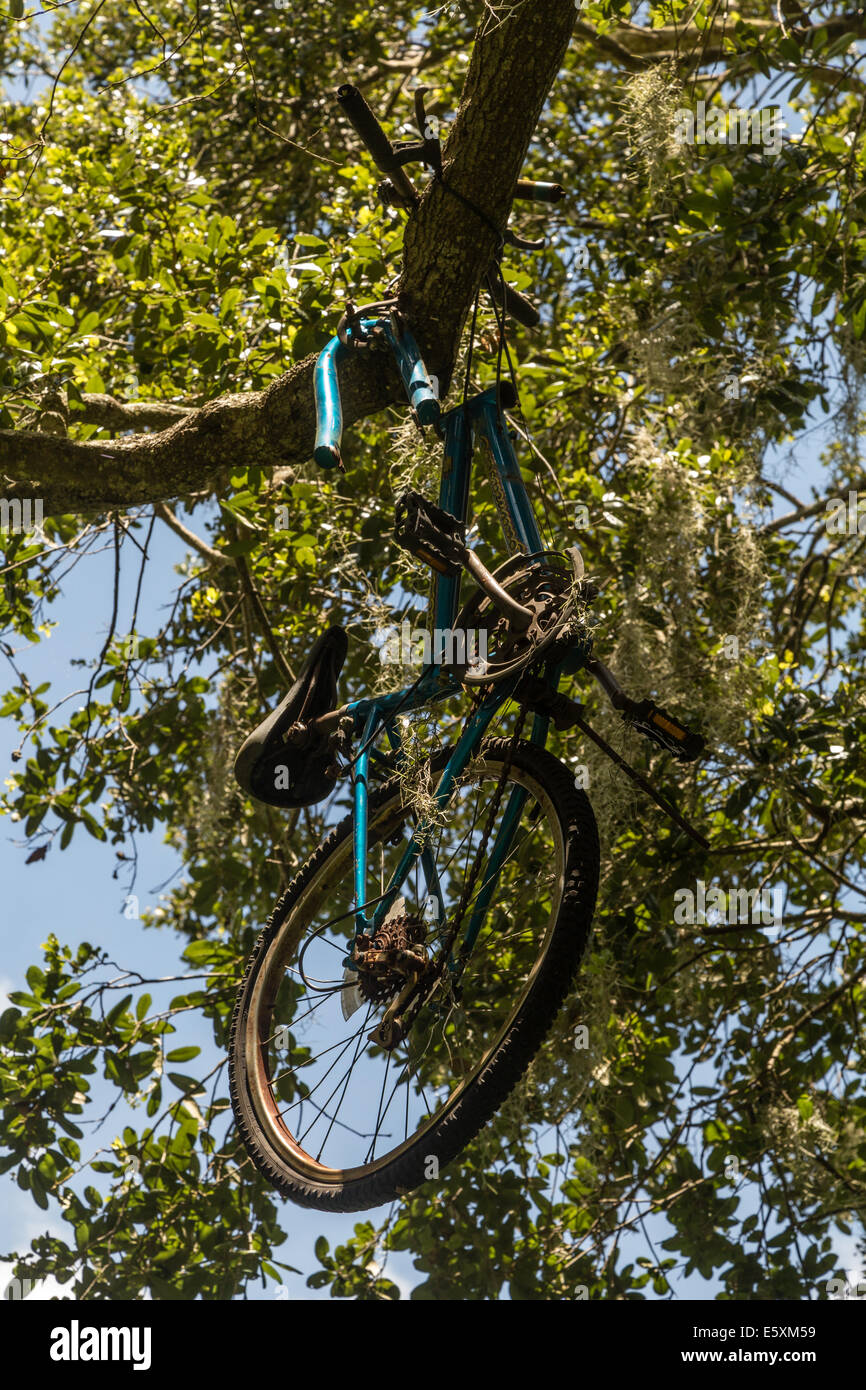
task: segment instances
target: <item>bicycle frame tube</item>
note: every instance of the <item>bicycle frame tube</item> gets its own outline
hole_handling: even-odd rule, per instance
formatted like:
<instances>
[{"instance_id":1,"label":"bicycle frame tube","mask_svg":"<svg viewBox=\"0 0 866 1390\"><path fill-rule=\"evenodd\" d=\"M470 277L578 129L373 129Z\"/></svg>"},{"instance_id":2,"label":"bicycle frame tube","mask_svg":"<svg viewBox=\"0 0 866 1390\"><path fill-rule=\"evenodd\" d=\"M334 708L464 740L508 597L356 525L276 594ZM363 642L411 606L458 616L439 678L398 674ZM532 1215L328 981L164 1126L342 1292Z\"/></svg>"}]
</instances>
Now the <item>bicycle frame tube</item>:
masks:
<instances>
[{"instance_id":1,"label":"bicycle frame tube","mask_svg":"<svg viewBox=\"0 0 866 1390\"><path fill-rule=\"evenodd\" d=\"M441 887L429 847L425 844L424 825L418 828L421 838L413 832L384 894L376 904L372 919L368 918L364 910L365 896L367 833L367 792L366 777L368 749L359 758L356 771L354 832L355 844L356 923L358 932L376 930L384 919L416 861L421 857L428 896L434 896L442 903ZM489 724L508 695L514 682L510 682L507 694L493 693L486 698L470 717L442 773L434 795L437 806L443 806L447 801L456 780L465 769L481 742ZM369 727L377 718L378 701L361 701L353 713L366 715L365 727Z\"/></svg>"},{"instance_id":2,"label":"bicycle frame tube","mask_svg":"<svg viewBox=\"0 0 866 1390\"><path fill-rule=\"evenodd\" d=\"M535 553L544 548L507 428L507 422L497 407L496 388L490 388L450 411L443 417L444 437L444 456L438 505L463 522L467 521L473 447L479 442L486 444L496 470L500 486L496 490L504 530L514 549ZM446 577L434 573L434 600L432 605L436 627L441 631L451 627L457 614L460 577Z\"/></svg>"},{"instance_id":3,"label":"bicycle frame tube","mask_svg":"<svg viewBox=\"0 0 866 1390\"><path fill-rule=\"evenodd\" d=\"M463 522L467 520L474 442L485 441L500 481L499 505L507 510L507 521L520 549L535 553L544 549L503 415L498 411L495 388L491 388L443 416L444 456L438 504ZM366 914L367 812L367 777L370 751L365 748L357 762L354 803L356 922L358 933L375 931L387 915L414 864L420 860L428 898L434 898L441 911L445 901L430 845L413 833L371 918ZM348 706L365 745L379 727L386 729L392 748L400 745L389 711L415 708L459 691L459 686L434 664L426 670L414 691L402 690L377 699L358 701ZM523 788L512 788L491 849L483 881L463 937L461 956L465 957L474 945L510 847L527 795ZM514 681L498 686L471 716L441 776L434 795L439 807L447 803L455 782L475 754L492 719L512 695ZM432 607L435 626L441 631L452 630L459 604L459 577L435 575ZM536 714L530 740L541 747L545 744L550 720Z\"/></svg>"},{"instance_id":4,"label":"bicycle frame tube","mask_svg":"<svg viewBox=\"0 0 866 1390\"><path fill-rule=\"evenodd\" d=\"M463 522L467 521L473 447L478 442L490 453L492 482L503 528L512 552L538 553L544 549L495 388L489 388L445 414L440 429L445 445L438 505ZM428 893L443 909L444 901L433 854L425 839L413 832L387 889L369 920L366 909L369 763L376 735L384 728L393 747L400 745L392 723L395 709L412 709L459 691L458 682L433 663L414 687L375 699L352 702L346 707L362 739L353 788L353 844L356 934L376 930L387 915L414 863L420 859ZM364 319L347 331L365 334L378 329L390 345L414 413L420 425L439 423L438 393L428 374L413 336L391 318ZM342 412L337 367L350 350L337 336L319 353L314 374L317 426L315 460L323 467L341 467ZM438 806L445 805L455 782L476 752L492 719L513 693L515 680L498 685L472 714L444 770L434 794ZM472 948L510 846L527 793L518 787L512 788L461 948L463 958ZM442 632L453 631L459 603L460 577L435 574L432 607L435 628ZM536 714L530 741L544 746L550 720Z\"/></svg>"},{"instance_id":5,"label":"bicycle frame tube","mask_svg":"<svg viewBox=\"0 0 866 1390\"><path fill-rule=\"evenodd\" d=\"M355 770L354 793L353 850L356 917L356 929L361 933L364 922L363 907L366 900L368 803L368 776L370 748L366 746L375 726L376 710L372 707L367 714L364 724L362 751Z\"/></svg>"},{"instance_id":6,"label":"bicycle frame tube","mask_svg":"<svg viewBox=\"0 0 866 1390\"><path fill-rule=\"evenodd\" d=\"M366 878L368 823L368 777L370 757L378 752L373 746L377 733L386 730L392 743L399 742L394 732L392 715L396 708L413 709L458 692L459 688L453 680L444 688L434 671L428 671L415 689L409 688L378 697L349 702L345 708L354 721L356 734L361 737L361 750L356 760L353 790L353 843L356 929L358 934L368 930L371 924L366 915ZM376 925L382 920L398 893L401 882L390 886L381 911L376 912Z\"/></svg>"},{"instance_id":7,"label":"bicycle frame tube","mask_svg":"<svg viewBox=\"0 0 866 1390\"><path fill-rule=\"evenodd\" d=\"M532 554L544 550L543 543L509 435L505 417L497 407L495 389L491 388L474 399L473 432L476 442L488 447L496 472L492 479L503 524L507 536L512 531L512 545L516 538L516 547Z\"/></svg>"},{"instance_id":8,"label":"bicycle frame tube","mask_svg":"<svg viewBox=\"0 0 866 1390\"><path fill-rule=\"evenodd\" d=\"M440 920L443 909L444 903L438 871L429 843L425 842L420 855L428 892L427 896L428 900L435 899L437 906L436 920ZM401 747L399 736L391 721L386 726L386 731L392 748L399 751Z\"/></svg>"},{"instance_id":9,"label":"bicycle frame tube","mask_svg":"<svg viewBox=\"0 0 866 1390\"><path fill-rule=\"evenodd\" d=\"M496 388L492 387L443 416L444 436L444 456L438 505L465 523L468 518L468 503L474 442L480 434L486 442L502 484L503 494L499 501L507 507L508 517L518 542L531 553L542 551L543 545L503 415L497 409ZM435 625L441 631L451 628L457 615L459 586L459 577L445 577L434 573L433 609ZM536 714L530 738L531 742L544 746L550 724L548 718Z\"/></svg>"}]
</instances>

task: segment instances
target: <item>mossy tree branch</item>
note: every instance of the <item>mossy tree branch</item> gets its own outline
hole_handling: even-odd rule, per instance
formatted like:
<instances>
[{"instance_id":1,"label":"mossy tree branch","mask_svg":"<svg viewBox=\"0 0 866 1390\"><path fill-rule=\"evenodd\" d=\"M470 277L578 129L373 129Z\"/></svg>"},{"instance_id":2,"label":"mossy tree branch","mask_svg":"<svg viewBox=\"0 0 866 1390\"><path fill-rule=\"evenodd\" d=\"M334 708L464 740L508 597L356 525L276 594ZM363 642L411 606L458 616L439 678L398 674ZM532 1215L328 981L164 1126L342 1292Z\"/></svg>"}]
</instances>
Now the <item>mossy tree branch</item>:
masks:
<instances>
[{"instance_id":1,"label":"mossy tree branch","mask_svg":"<svg viewBox=\"0 0 866 1390\"><path fill-rule=\"evenodd\" d=\"M398 292L401 309L408 314L431 371L448 381L466 314L497 247L496 229L505 226L516 182L543 105L560 68L574 27L574 0L532 0L488 10L476 34L457 118L445 151L444 182L480 207L486 222L437 181L427 187L407 229L404 266ZM102 512L224 488L230 470L256 465L268 467L306 462L311 454L315 431L313 388L314 357L310 355L262 392L224 396L185 414L166 429L107 441L81 441L29 431L0 431L0 486L5 497L42 497L45 514ZM404 398L395 367L380 354L357 353L340 369L345 427ZM107 428L121 428L132 423L130 407L96 402L88 406L88 419L100 414Z\"/></svg>"}]
</instances>

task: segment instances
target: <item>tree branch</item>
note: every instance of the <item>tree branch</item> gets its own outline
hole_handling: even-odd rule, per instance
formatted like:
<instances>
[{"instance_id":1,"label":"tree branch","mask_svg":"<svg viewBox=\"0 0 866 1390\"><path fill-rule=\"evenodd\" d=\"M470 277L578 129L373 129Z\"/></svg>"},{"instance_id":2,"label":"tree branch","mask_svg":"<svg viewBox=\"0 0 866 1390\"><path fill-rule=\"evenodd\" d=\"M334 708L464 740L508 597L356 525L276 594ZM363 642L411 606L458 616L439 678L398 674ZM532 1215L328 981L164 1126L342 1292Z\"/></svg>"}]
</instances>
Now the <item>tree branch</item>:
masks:
<instances>
[{"instance_id":1,"label":"tree branch","mask_svg":"<svg viewBox=\"0 0 866 1390\"><path fill-rule=\"evenodd\" d=\"M156 514L180 537L193 549L207 561L218 566L222 566L231 562L231 557L224 553L217 550L210 546L181 522L167 504L158 501L154 509Z\"/></svg>"},{"instance_id":2,"label":"tree branch","mask_svg":"<svg viewBox=\"0 0 866 1390\"><path fill-rule=\"evenodd\" d=\"M609 34L601 34L589 23L578 19L574 26L574 33L628 71L636 71L669 60L684 68L731 58L749 58L749 49L737 45L730 15L717 15L703 30L693 24L682 26L665 26L653 29L627 23L618 25L616 38ZM828 42L845 34L866 37L866 17L861 10L817 23L794 26L793 34L805 49L819 29L827 32ZM862 87L862 81L854 75L820 62L807 65L810 74L817 79L837 81L849 86ZM786 36L778 21L748 16L743 21L765 39L776 33L780 38Z\"/></svg>"},{"instance_id":3,"label":"tree branch","mask_svg":"<svg viewBox=\"0 0 866 1390\"><path fill-rule=\"evenodd\" d=\"M83 407L75 410L75 421L96 425L107 430L138 429L144 427L164 428L188 416L193 407L153 400L130 402L122 402L106 394L91 393L82 395Z\"/></svg>"},{"instance_id":4,"label":"tree branch","mask_svg":"<svg viewBox=\"0 0 866 1390\"><path fill-rule=\"evenodd\" d=\"M523 0L486 14L477 33L459 110L444 154L444 182L431 181L406 228L404 268L398 291L400 309L408 315L429 367L444 385L449 379L467 312L497 247L497 236L485 219L500 229L505 224L519 173L544 102L562 64L574 24L573 0ZM46 514L103 512L224 488L230 472L246 466L306 463L311 455L315 432L313 385L314 356L309 356L262 392L222 397L188 413L159 433L110 441L78 441L23 431L0 431L0 487L5 497L41 497ZM340 377L345 427L404 398L396 368L385 354L357 352L342 365ZM120 428L145 423L141 402L116 409L109 396L87 405ZM481 218L454 194L470 199L485 214Z\"/></svg>"}]
</instances>

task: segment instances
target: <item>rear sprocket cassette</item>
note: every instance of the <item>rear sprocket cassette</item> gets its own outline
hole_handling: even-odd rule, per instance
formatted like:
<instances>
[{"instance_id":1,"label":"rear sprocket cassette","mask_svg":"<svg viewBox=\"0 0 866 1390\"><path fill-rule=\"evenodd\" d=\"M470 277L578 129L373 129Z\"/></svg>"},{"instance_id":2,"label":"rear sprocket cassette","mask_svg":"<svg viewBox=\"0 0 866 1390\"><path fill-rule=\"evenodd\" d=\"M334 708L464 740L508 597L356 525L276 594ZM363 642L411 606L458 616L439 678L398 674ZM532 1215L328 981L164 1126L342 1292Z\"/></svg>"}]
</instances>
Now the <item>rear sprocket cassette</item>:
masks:
<instances>
[{"instance_id":1,"label":"rear sprocket cassette","mask_svg":"<svg viewBox=\"0 0 866 1390\"><path fill-rule=\"evenodd\" d=\"M385 1003L404 986L407 976L405 963L392 965L381 957L384 952L387 958L398 952L410 952L417 956L426 938L426 925L421 919L406 912L384 921L373 937L361 936L356 943L355 956L359 991L364 999L375 1004Z\"/></svg>"}]
</instances>

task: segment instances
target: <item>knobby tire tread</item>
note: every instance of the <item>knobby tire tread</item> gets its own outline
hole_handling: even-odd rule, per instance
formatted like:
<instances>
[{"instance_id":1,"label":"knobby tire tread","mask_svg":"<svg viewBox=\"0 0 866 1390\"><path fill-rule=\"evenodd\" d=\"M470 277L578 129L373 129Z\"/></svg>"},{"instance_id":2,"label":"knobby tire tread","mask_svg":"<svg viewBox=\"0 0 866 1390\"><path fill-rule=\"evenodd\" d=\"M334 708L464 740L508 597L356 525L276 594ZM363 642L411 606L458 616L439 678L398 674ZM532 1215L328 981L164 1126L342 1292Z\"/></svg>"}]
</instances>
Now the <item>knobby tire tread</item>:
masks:
<instances>
[{"instance_id":1,"label":"knobby tire tread","mask_svg":"<svg viewBox=\"0 0 866 1390\"><path fill-rule=\"evenodd\" d=\"M344 836L351 833L352 815L347 816L314 851L282 895L251 953L238 993L230 1027L229 1060L231 1102L241 1136L252 1161L272 1186L299 1205L337 1213L372 1209L412 1190L424 1182L427 1156L436 1155L440 1170L468 1145L503 1103L532 1062L572 987L589 941L598 883L600 853L595 818L587 795L575 786L571 773L549 751L524 741L513 748L512 762L532 774L547 791L564 827L565 865L563 894L557 921L536 980L510 1030L453 1111L419 1138L418 1144L376 1172L346 1184L318 1184L294 1172L281 1157L275 1161L262 1138L252 1104L245 1098L245 1064L240 1052L246 1018L246 1004L253 981L288 912L320 866ZM512 744L509 739L491 739L482 746L484 757L502 762ZM394 795L398 779L391 779L369 796L370 814ZM438 754L433 765L448 756L447 748Z\"/></svg>"}]
</instances>

